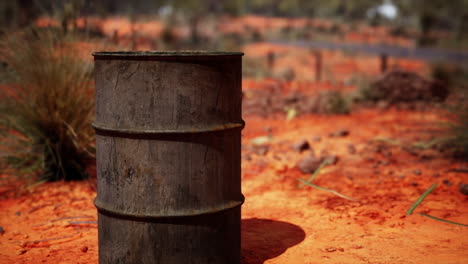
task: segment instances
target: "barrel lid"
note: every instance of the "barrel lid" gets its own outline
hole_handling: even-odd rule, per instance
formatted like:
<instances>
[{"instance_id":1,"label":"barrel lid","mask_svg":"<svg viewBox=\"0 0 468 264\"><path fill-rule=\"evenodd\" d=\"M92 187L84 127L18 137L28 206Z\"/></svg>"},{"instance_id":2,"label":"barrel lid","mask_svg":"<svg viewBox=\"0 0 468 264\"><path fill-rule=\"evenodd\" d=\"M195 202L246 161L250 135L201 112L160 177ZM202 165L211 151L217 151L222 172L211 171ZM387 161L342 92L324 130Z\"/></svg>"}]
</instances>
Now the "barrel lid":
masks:
<instances>
[{"instance_id":1,"label":"barrel lid","mask_svg":"<svg viewBox=\"0 0 468 264\"><path fill-rule=\"evenodd\" d=\"M245 54L242 52L216 51L195 50L182 50L178 51L106 51L94 52L91 54L95 57L178 57L209 56L242 56Z\"/></svg>"}]
</instances>

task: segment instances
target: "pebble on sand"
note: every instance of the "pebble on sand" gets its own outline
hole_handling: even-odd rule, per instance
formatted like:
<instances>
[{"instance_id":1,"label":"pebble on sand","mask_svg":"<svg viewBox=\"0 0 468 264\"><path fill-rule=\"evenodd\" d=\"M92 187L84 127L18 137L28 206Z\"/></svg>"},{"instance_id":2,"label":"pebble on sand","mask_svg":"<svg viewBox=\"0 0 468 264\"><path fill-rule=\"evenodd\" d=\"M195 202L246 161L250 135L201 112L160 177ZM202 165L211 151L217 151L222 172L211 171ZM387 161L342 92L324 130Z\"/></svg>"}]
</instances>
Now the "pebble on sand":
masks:
<instances>
[{"instance_id":1,"label":"pebble on sand","mask_svg":"<svg viewBox=\"0 0 468 264\"><path fill-rule=\"evenodd\" d=\"M306 150L310 149L310 145L308 141L304 139L302 139L302 140L295 143L290 147L297 152L301 153L302 152Z\"/></svg>"},{"instance_id":2,"label":"pebble on sand","mask_svg":"<svg viewBox=\"0 0 468 264\"><path fill-rule=\"evenodd\" d=\"M27 251L27 249L21 248L23 249L18 249L16 252L17 255L22 255L26 253Z\"/></svg>"},{"instance_id":3,"label":"pebble on sand","mask_svg":"<svg viewBox=\"0 0 468 264\"><path fill-rule=\"evenodd\" d=\"M315 172L318 168L322 162L322 160L321 158L317 158L312 155L306 156L303 160L299 161L297 165L300 171L306 174Z\"/></svg>"}]
</instances>

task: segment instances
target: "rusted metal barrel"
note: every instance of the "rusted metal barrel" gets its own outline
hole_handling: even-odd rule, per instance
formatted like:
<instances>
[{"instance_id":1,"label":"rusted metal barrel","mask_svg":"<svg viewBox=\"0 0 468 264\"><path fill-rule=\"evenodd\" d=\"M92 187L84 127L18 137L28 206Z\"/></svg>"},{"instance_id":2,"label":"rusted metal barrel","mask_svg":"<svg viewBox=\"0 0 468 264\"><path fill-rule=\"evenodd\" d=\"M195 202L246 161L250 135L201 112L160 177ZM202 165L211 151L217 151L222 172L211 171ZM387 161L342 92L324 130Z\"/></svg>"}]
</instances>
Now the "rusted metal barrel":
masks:
<instances>
[{"instance_id":1,"label":"rusted metal barrel","mask_svg":"<svg viewBox=\"0 0 468 264\"><path fill-rule=\"evenodd\" d=\"M240 161L241 130L244 125L241 116L241 62L243 53L233 52L101 52L93 53L95 62L96 102L96 120L94 124L96 131L97 169L97 196L94 203L98 210L99 263L162 263L166 264L195 263L240 263L240 208L244 198L241 192Z\"/></svg>"}]
</instances>

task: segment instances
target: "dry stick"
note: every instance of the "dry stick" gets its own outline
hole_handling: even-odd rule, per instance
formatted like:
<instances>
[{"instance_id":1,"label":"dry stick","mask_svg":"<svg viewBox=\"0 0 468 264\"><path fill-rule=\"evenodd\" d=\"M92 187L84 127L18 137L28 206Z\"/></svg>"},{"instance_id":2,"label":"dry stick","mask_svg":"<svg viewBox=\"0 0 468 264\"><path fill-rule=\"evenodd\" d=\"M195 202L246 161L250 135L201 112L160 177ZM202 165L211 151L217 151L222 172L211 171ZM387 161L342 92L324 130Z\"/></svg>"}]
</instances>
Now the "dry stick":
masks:
<instances>
[{"instance_id":1,"label":"dry stick","mask_svg":"<svg viewBox=\"0 0 468 264\"><path fill-rule=\"evenodd\" d=\"M64 236L51 238L39 240L27 241L23 243L30 244L37 244L35 243L50 241L63 239L72 237L78 234L80 234L80 231L78 231L74 233L73 234ZM20 241L17 241L17 243L20 243Z\"/></svg>"},{"instance_id":2,"label":"dry stick","mask_svg":"<svg viewBox=\"0 0 468 264\"><path fill-rule=\"evenodd\" d=\"M62 220L72 219L81 218L95 218L92 216L73 216L69 217L63 217L52 220L49 222L54 222Z\"/></svg>"},{"instance_id":3,"label":"dry stick","mask_svg":"<svg viewBox=\"0 0 468 264\"><path fill-rule=\"evenodd\" d=\"M299 181L300 181L307 185L315 188L321 190L333 193L334 194L345 199L353 201L359 201L355 199L341 194L333 190L322 187L311 183L303 179L299 179Z\"/></svg>"},{"instance_id":4,"label":"dry stick","mask_svg":"<svg viewBox=\"0 0 468 264\"><path fill-rule=\"evenodd\" d=\"M450 172L463 173L468 173L468 169L460 168L453 168L446 170L446 172Z\"/></svg>"},{"instance_id":5,"label":"dry stick","mask_svg":"<svg viewBox=\"0 0 468 264\"><path fill-rule=\"evenodd\" d=\"M307 183L311 183L317 176L321 169L327 164L327 161L326 158L314 172L310 178L306 181L301 179L299 180L302 180L302 184L298 187L301 188L305 185L307 185Z\"/></svg>"},{"instance_id":6,"label":"dry stick","mask_svg":"<svg viewBox=\"0 0 468 264\"><path fill-rule=\"evenodd\" d=\"M455 222L454 222L447 220L439 218L429 215L423 213L419 213L420 215L428 217L432 219L448 223L456 225L464 226L468 226L468 225Z\"/></svg>"},{"instance_id":7,"label":"dry stick","mask_svg":"<svg viewBox=\"0 0 468 264\"><path fill-rule=\"evenodd\" d=\"M39 224L31 226L34 227L44 226L50 223L56 222L58 221L71 219L84 218L95 218L92 216L72 216L68 217L62 217L55 219L51 220L48 222L44 224Z\"/></svg>"},{"instance_id":8,"label":"dry stick","mask_svg":"<svg viewBox=\"0 0 468 264\"><path fill-rule=\"evenodd\" d=\"M415 209L425 198L428 194L434 190L437 185L437 183L434 183L431 187L424 192L419 198L409 209L406 214L407 215L411 215Z\"/></svg>"},{"instance_id":9,"label":"dry stick","mask_svg":"<svg viewBox=\"0 0 468 264\"><path fill-rule=\"evenodd\" d=\"M32 209L27 212L29 214L30 214L38 210L48 206L52 206L54 204L41 204L43 205L36 206L32 208Z\"/></svg>"},{"instance_id":10,"label":"dry stick","mask_svg":"<svg viewBox=\"0 0 468 264\"><path fill-rule=\"evenodd\" d=\"M97 224L97 221L75 221L73 222L69 222L69 225L86 225L93 224Z\"/></svg>"}]
</instances>

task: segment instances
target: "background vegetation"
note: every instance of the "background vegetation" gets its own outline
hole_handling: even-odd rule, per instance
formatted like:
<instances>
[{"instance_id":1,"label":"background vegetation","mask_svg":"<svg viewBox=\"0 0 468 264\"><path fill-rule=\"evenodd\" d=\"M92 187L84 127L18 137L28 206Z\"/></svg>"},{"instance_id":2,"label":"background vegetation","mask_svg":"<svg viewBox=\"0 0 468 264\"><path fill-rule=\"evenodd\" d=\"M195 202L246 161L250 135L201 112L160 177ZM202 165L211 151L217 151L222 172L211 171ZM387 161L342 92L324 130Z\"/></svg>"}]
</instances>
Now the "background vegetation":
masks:
<instances>
[{"instance_id":1,"label":"background vegetation","mask_svg":"<svg viewBox=\"0 0 468 264\"><path fill-rule=\"evenodd\" d=\"M5 65L2 71L2 81L5 85L0 91L0 137L3 144L1 151L1 163L4 169L14 169L24 176L34 176L39 175L39 180L82 179L87 177L85 169L90 163L94 155L94 132L90 124L94 118L94 88L92 82L92 64L79 58L73 50L71 42L74 38L67 34L48 30L29 30L24 32L18 32L2 39L0 50L0 57Z\"/></svg>"}]
</instances>

